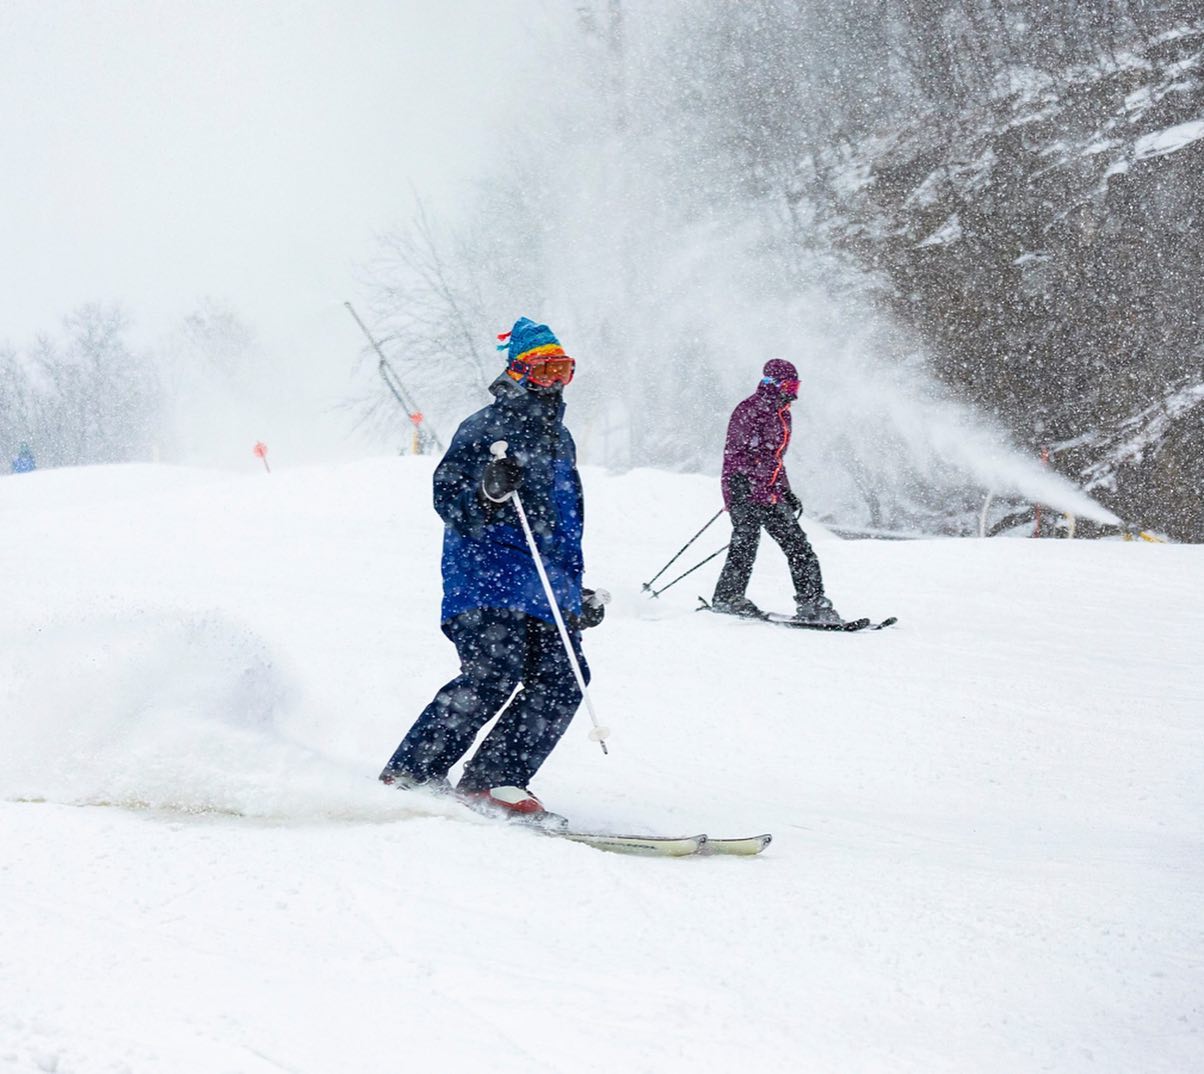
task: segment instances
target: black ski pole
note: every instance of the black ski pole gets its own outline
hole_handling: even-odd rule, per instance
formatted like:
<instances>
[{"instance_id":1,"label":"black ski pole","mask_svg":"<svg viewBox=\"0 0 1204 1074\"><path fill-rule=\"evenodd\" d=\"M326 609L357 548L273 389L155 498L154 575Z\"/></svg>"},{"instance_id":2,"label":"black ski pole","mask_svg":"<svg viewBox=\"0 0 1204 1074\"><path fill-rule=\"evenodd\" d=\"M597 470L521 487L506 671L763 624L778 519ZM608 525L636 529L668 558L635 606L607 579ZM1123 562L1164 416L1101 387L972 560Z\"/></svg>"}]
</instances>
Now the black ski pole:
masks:
<instances>
[{"instance_id":1,"label":"black ski pole","mask_svg":"<svg viewBox=\"0 0 1204 1074\"><path fill-rule=\"evenodd\" d=\"M694 542L708 527L725 512L722 507L657 573L652 579L641 585L644 591L650 590L652 585ZM653 596L658 595L653 592Z\"/></svg>"},{"instance_id":2,"label":"black ski pole","mask_svg":"<svg viewBox=\"0 0 1204 1074\"><path fill-rule=\"evenodd\" d=\"M724 546L662 587L661 589L652 592L651 596L655 598L682 579L692 573L724 552L730 547L730 541L729 544Z\"/></svg>"}]
</instances>

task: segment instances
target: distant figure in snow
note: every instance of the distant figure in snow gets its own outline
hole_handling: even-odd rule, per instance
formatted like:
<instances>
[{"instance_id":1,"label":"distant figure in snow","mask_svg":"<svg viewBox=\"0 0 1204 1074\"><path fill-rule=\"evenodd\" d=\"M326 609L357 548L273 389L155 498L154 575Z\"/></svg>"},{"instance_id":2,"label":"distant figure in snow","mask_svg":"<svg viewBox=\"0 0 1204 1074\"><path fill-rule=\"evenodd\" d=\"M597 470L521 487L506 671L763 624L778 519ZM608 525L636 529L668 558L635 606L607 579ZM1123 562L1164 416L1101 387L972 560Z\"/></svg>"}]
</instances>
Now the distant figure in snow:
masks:
<instances>
[{"instance_id":1,"label":"distant figure in snow","mask_svg":"<svg viewBox=\"0 0 1204 1074\"><path fill-rule=\"evenodd\" d=\"M28 443L22 443L18 453L11 463L11 470L13 474L31 472L36 469L36 462Z\"/></svg>"},{"instance_id":2,"label":"distant figure in snow","mask_svg":"<svg viewBox=\"0 0 1204 1074\"><path fill-rule=\"evenodd\" d=\"M581 649L580 629L600 624L605 608L591 590L582 588L583 498L573 439L563 423L563 390L573 377L575 365L548 326L521 317L510 332L500 335L509 363L490 388L494 401L462 422L434 475L434 507L444 521L442 630L458 649L461 673L442 687L405 736L379 777L386 785L451 790L447 774L471 746L478 731L504 707L518 684L521 688L464 768L455 792L481 811L535 816L547 811L527 786L564 732L583 699L510 495L518 490L585 681L590 677ZM490 446L501 439L509 444L506 458L491 458Z\"/></svg>"},{"instance_id":3,"label":"distant figure in snow","mask_svg":"<svg viewBox=\"0 0 1204 1074\"><path fill-rule=\"evenodd\" d=\"M804 506L791 489L783 459L790 441L792 424L790 406L798 395L800 382L795 365L781 358L766 362L761 380L754 394L737 405L727 427L721 482L725 508L729 511L733 530L728 554L714 592L712 605L716 610L750 618L763 614L745 594L752 572L762 529L768 532L786 555L795 591L796 618L809 622L842 623L825 593L819 562L798 521Z\"/></svg>"}]
</instances>

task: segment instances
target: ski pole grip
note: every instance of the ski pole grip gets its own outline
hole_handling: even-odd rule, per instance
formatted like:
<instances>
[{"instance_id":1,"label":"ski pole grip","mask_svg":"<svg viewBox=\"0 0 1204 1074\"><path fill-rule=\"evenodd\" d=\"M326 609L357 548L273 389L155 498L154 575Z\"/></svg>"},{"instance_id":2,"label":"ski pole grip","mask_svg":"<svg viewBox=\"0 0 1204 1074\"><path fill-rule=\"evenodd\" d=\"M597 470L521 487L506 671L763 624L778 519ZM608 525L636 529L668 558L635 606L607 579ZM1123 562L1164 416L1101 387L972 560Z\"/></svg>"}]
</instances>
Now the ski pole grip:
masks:
<instances>
[{"instance_id":1,"label":"ski pole grip","mask_svg":"<svg viewBox=\"0 0 1204 1074\"><path fill-rule=\"evenodd\" d=\"M496 459L500 459L506 457L506 453L508 449L508 442L503 440L499 440L492 443L490 450L491 455Z\"/></svg>"}]
</instances>

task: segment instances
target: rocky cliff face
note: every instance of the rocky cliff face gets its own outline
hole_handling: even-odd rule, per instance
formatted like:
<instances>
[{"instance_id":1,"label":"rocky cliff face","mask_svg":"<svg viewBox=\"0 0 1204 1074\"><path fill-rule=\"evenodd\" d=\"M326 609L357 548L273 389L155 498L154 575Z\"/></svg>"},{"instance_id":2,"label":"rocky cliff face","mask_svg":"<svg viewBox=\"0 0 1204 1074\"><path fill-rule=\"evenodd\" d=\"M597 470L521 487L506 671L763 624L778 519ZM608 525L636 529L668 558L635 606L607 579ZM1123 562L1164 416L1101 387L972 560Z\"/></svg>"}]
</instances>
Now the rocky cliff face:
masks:
<instances>
[{"instance_id":1,"label":"rocky cliff face","mask_svg":"<svg viewBox=\"0 0 1204 1074\"><path fill-rule=\"evenodd\" d=\"M882 299L930 341L941 377L1001 418L1036 452L1047 448L1053 465L1085 486L1125 520L1187 541L1204 538L1204 26L1188 25L1058 76L1016 66L997 79L992 93L952 114L932 114L819 155L803 199L825 207L816 223L829 239L879 275Z\"/></svg>"}]
</instances>

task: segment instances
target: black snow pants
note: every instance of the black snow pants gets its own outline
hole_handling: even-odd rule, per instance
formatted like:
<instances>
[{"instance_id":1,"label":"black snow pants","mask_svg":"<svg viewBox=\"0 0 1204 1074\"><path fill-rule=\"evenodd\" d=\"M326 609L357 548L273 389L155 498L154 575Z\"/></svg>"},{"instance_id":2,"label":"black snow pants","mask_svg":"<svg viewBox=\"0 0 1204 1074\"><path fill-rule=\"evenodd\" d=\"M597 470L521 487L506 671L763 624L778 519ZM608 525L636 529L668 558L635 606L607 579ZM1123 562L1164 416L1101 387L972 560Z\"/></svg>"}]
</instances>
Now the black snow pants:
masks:
<instances>
[{"instance_id":1,"label":"black snow pants","mask_svg":"<svg viewBox=\"0 0 1204 1074\"><path fill-rule=\"evenodd\" d=\"M818 559L792 511L783 503L770 505L743 501L731 505L732 539L724 566L714 592L714 600L721 601L744 595L753 570L762 528L774 539L786 556L798 602L811 603L824 595L823 581Z\"/></svg>"},{"instance_id":2,"label":"black snow pants","mask_svg":"<svg viewBox=\"0 0 1204 1074\"><path fill-rule=\"evenodd\" d=\"M522 686L464 768L458 787L466 792L507 785L525 788L566 730L582 698L556 625L515 610L485 608L466 612L443 624L442 629L456 646L461 662L461 673L441 688L404 737L385 770L423 781L446 777L452 766L468 751L480 729L504 707L519 682ZM570 635L585 681L589 682L589 671L580 648L580 633L570 628Z\"/></svg>"}]
</instances>

